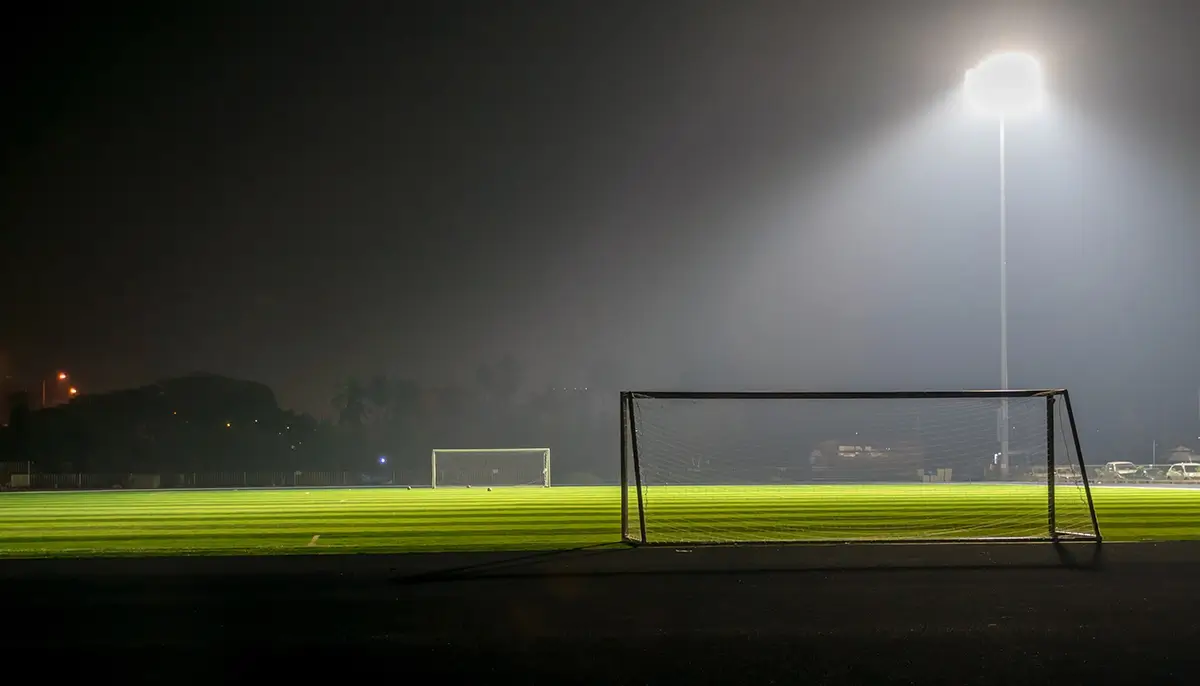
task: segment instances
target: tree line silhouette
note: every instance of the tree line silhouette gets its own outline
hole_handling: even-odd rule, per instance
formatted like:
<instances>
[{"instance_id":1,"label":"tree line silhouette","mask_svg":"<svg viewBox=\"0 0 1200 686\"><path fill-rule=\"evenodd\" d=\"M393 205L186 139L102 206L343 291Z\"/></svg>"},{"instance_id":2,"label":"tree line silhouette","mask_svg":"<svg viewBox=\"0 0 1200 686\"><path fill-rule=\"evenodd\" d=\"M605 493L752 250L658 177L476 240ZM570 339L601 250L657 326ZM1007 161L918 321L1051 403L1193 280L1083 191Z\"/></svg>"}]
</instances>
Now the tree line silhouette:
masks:
<instances>
[{"instance_id":1,"label":"tree line silhouette","mask_svg":"<svg viewBox=\"0 0 1200 686\"><path fill-rule=\"evenodd\" d=\"M524 390L522 367L510 356L478 368L473 383L431 387L381 373L365 378L348 378L331 396L335 417L324 420L280 407L273 391L263 384L210 374L195 374L123 391L82 396L66 404L33 411L28 393L10 396L8 425L0 430L0 463L24 463L40 473L166 473L244 471L260 472L323 471L380 472L382 456L388 471L411 483L429 478L430 452L439 448L550 447L561 482L591 483L617 480L617 394L597 388Z\"/></svg>"}]
</instances>

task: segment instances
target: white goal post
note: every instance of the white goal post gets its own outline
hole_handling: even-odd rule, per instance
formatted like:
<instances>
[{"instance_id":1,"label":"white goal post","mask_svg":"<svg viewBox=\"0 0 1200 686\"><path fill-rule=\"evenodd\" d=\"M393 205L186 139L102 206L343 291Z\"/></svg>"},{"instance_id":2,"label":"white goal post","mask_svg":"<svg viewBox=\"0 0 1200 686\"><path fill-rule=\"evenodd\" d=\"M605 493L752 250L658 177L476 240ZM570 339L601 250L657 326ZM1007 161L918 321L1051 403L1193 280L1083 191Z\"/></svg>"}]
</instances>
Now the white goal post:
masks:
<instances>
[{"instance_id":1,"label":"white goal post","mask_svg":"<svg viewBox=\"0 0 1200 686\"><path fill-rule=\"evenodd\" d=\"M448 486L535 486L547 488L551 486L551 461L549 448L529 448L433 449L431 455L431 487Z\"/></svg>"}]
</instances>

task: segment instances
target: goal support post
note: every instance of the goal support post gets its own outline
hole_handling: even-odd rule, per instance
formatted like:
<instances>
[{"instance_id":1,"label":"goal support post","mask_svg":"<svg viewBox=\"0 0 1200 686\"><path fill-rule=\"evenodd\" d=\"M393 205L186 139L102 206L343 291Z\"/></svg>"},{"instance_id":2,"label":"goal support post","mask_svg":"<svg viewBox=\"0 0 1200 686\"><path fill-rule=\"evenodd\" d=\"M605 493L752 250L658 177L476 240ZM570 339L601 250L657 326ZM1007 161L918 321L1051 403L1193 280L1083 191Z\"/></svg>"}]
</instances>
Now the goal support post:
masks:
<instances>
[{"instance_id":1,"label":"goal support post","mask_svg":"<svg viewBox=\"0 0 1200 686\"><path fill-rule=\"evenodd\" d=\"M480 449L454 448L450 449L433 449L431 453L431 487L436 489L440 486L536 486L549 488L551 484L551 452L549 448L486 448Z\"/></svg>"},{"instance_id":2,"label":"goal support post","mask_svg":"<svg viewBox=\"0 0 1200 686\"><path fill-rule=\"evenodd\" d=\"M731 392L627 391L620 394L620 436L621 538L628 544L720 544L814 542L870 542L1101 541L1101 535L1070 396L1066 389L841 392ZM1000 403L1006 405L1010 431L996 432ZM1000 448L998 432L1009 438Z\"/></svg>"},{"instance_id":3,"label":"goal support post","mask_svg":"<svg viewBox=\"0 0 1200 686\"><path fill-rule=\"evenodd\" d=\"M621 421L620 433L621 441L620 485L621 493L621 524L622 540L626 542L646 541L646 526L642 496L643 492L637 442L637 429L634 422L634 404L632 392L622 392L620 413ZM630 535L629 509L631 504L629 494L629 474L632 469L634 477L635 500L638 516L638 535L636 539Z\"/></svg>"}]
</instances>

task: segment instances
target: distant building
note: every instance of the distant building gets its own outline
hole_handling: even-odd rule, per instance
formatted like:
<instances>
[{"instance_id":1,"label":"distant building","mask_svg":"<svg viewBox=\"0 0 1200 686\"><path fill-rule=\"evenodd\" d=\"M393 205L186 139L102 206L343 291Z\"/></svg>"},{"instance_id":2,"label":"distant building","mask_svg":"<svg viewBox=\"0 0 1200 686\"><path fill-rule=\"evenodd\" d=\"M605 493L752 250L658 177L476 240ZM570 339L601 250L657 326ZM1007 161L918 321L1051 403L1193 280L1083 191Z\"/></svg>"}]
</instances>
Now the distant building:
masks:
<instances>
[{"instance_id":1,"label":"distant building","mask_svg":"<svg viewBox=\"0 0 1200 686\"><path fill-rule=\"evenodd\" d=\"M1189 447L1183 445L1179 445L1169 451L1168 460L1169 463L1183 463L1200 462L1200 454L1198 454Z\"/></svg>"},{"instance_id":2,"label":"distant building","mask_svg":"<svg viewBox=\"0 0 1200 686\"><path fill-rule=\"evenodd\" d=\"M809 454L809 460L812 465L814 477L818 479L834 479L846 481L911 481L919 470L927 466L944 466L925 464L926 455L923 446L908 441L900 441L885 446L880 442L845 443L834 441L825 441Z\"/></svg>"},{"instance_id":3,"label":"distant building","mask_svg":"<svg viewBox=\"0 0 1200 686\"><path fill-rule=\"evenodd\" d=\"M877 449L869 445L838 445L838 457L845 458L872 457L874 458L883 457L887 449Z\"/></svg>"}]
</instances>

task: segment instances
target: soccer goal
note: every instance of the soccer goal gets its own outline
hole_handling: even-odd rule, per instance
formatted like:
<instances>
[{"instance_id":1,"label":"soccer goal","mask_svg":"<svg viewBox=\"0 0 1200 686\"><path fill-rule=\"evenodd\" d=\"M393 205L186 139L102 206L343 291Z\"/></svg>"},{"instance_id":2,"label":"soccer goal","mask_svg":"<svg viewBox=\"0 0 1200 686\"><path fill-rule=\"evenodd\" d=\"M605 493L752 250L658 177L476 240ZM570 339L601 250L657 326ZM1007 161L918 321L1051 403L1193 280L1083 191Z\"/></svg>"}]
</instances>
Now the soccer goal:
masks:
<instances>
[{"instance_id":1,"label":"soccer goal","mask_svg":"<svg viewBox=\"0 0 1200 686\"><path fill-rule=\"evenodd\" d=\"M530 486L551 487L550 448L493 448L489 449L433 449L431 459L431 486L435 488L446 486Z\"/></svg>"},{"instance_id":2,"label":"soccer goal","mask_svg":"<svg viewBox=\"0 0 1200 686\"><path fill-rule=\"evenodd\" d=\"M621 394L621 488L623 540L637 544L670 544L810 542L1026 541L1101 540L1069 393L1061 389L1036 390L879 392L875 393L753 392L625 392Z\"/></svg>"}]
</instances>

